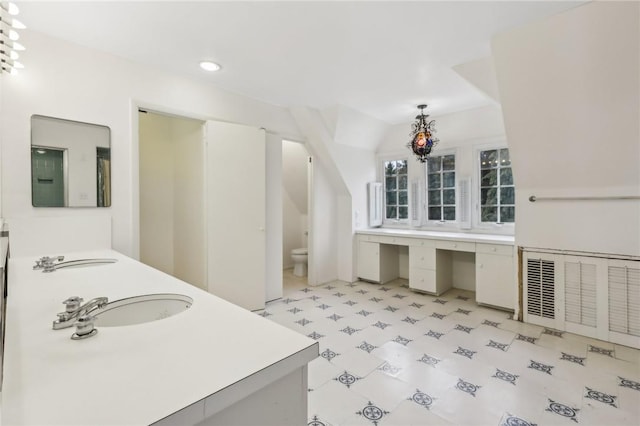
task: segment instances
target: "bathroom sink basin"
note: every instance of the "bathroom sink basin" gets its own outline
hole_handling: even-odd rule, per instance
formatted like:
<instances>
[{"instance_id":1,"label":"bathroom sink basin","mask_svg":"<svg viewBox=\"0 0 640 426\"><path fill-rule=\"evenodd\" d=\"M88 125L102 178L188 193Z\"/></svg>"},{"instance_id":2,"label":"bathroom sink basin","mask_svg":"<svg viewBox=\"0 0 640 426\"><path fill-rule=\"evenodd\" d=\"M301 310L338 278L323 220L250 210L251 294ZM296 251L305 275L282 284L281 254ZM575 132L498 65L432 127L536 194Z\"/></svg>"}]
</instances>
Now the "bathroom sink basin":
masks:
<instances>
[{"instance_id":1,"label":"bathroom sink basin","mask_svg":"<svg viewBox=\"0 0 640 426\"><path fill-rule=\"evenodd\" d=\"M104 307L93 311L92 314L95 318L95 327L111 327L132 325L150 322L164 319L176 315L185 311L190 308L193 302L192 298L185 295L175 294L150 294L121 299L109 303Z\"/></svg>"}]
</instances>

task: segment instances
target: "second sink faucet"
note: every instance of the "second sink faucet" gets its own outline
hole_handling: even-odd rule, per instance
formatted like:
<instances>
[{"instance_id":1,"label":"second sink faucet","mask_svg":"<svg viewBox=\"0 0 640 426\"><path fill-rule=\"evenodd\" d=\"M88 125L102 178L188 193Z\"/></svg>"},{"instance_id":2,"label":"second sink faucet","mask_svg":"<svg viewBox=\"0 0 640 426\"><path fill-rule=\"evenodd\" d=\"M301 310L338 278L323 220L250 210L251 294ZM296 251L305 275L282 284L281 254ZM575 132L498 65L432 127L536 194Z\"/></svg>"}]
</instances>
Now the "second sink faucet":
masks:
<instances>
[{"instance_id":1,"label":"second sink faucet","mask_svg":"<svg viewBox=\"0 0 640 426\"><path fill-rule=\"evenodd\" d=\"M61 262L64 260L64 256L55 256L51 257L47 256L44 256L39 259L35 261L35 265L33 267L34 270L41 269L45 269L48 267L53 265L55 261Z\"/></svg>"},{"instance_id":2,"label":"second sink faucet","mask_svg":"<svg viewBox=\"0 0 640 426\"><path fill-rule=\"evenodd\" d=\"M89 314L95 310L104 307L108 302L108 297L99 297L92 299L85 304L81 304L83 299L74 295L63 302L66 308L65 312L57 313L58 319L53 322L53 329L56 330L66 328L73 326L77 319L82 316Z\"/></svg>"}]
</instances>

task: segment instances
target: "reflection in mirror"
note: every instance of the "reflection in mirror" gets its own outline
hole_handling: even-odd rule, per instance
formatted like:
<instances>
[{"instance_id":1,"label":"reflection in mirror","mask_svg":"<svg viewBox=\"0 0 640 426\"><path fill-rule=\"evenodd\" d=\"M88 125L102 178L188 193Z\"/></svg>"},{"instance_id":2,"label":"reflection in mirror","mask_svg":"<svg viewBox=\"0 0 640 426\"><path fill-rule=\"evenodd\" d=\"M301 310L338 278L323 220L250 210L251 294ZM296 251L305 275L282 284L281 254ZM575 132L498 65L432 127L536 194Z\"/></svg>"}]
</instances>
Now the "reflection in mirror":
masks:
<instances>
[{"instance_id":1,"label":"reflection in mirror","mask_svg":"<svg viewBox=\"0 0 640 426\"><path fill-rule=\"evenodd\" d=\"M111 206L110 151L110 127L37 115L32 115L31 120L31 147L32 203L33 207L107 207Z\"/></svg>"}]
</instances>

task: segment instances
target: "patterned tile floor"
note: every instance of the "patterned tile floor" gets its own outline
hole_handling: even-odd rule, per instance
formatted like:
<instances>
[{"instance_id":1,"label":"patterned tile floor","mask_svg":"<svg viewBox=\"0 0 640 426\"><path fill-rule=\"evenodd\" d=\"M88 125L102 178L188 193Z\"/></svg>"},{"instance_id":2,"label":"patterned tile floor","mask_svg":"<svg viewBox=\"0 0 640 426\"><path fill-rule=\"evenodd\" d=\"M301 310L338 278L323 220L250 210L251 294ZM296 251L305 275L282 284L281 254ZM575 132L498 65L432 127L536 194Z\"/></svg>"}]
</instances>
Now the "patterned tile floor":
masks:
<instances>
[{"instance_id":1,"label":"patterned tile floor","mask_svg":"<svg viewBox=\"0 0 640 426\"><path fill-rule=\"evenodd\" d=\"M479 306L474 301L474 293L454 289L437 298L409 291L405 279L383 285L336 282L312 288L286 270L284 299L268 303L266 309L257 313L320 342L321 356L309 364L309 425L492 425L640 425L640 351L623 346L510 320L508 313Z\"/></svg>"}]
</instances>

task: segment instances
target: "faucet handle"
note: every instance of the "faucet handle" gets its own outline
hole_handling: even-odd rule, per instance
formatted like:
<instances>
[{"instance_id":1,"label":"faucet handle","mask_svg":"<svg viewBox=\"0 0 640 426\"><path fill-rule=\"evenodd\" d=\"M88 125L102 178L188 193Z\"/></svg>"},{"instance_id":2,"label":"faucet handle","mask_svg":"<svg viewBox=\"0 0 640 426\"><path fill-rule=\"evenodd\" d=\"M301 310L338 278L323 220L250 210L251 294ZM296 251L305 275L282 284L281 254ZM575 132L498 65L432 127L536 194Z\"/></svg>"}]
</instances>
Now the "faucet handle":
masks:
<instances>
[{"instance_id":1,"label":"faucet handle","mask_svg":"<svg viewBox=\"0 0 640 426\"><path fill-rule=\"evenodd\" d=\"M76 296L71 296L61 303L65 304L65 309L66 313L72 313L76 311L81 305L84 299L80 297Z\"/></svg>"},{"instance_id":2,"label":"faucet handle","mask_svg":"<svg viewBox=\"0 0 640 426\"><path fill-rule=\"evenodd\" d=\"M64 260L64 256L55 256L51 257L47 256L44 256L39 259L35 261L35 265L33 267L34 271L36 269L40 269L45 268L49 265L51 265L56 261L61 262Z\"/></svg>"},{"instance_id":3,"label":"faucet handle","mask_svg":"<svg viewBox=\"0 0 640 426\"><path fill-rule=\"evenodd\" d=\"M74 324L76 327L76 331L71 337L71 339L76 340L87 338L92 336L96 334L98 330L94 328L95 317L91 315L87 314L79 317Z\"/></svg>"}]
</instances>

